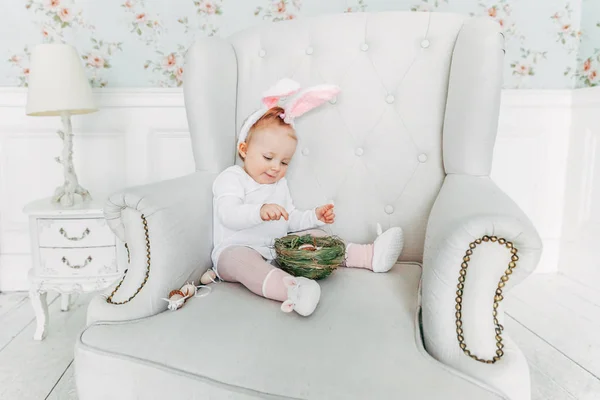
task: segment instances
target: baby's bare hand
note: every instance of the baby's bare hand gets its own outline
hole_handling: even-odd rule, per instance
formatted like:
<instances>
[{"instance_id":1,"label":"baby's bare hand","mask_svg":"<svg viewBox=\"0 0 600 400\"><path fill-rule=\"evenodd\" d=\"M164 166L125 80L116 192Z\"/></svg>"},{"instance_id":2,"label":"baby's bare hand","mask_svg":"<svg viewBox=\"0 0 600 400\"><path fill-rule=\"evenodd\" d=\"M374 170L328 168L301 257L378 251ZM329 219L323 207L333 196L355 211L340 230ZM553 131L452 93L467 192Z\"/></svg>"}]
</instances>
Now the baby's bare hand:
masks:
<instances>
[{"instance_id":1,"label":"baby's bare hand","mask_svg":"<svg viewBox=\"0 0 600 400\"><path fill-rule=\"evenodd\" d=\"M264 204L261 208L260 213L261 219L265 221L278 220L282 217L286 220L288 220L289 216L285 208L277 204Z\"/></svg>"},{"instance_id":2,"label":"baby's bare hand","mask_svg":"<svg viewBox=\"0 0 600 400\"><path fill-rule=\"evenodd\" d=\"M327 224L331 224L335 222L334 204L328 204L316 208L315 212L317 216L317 219Z\"/></svg>"}]
</instances>

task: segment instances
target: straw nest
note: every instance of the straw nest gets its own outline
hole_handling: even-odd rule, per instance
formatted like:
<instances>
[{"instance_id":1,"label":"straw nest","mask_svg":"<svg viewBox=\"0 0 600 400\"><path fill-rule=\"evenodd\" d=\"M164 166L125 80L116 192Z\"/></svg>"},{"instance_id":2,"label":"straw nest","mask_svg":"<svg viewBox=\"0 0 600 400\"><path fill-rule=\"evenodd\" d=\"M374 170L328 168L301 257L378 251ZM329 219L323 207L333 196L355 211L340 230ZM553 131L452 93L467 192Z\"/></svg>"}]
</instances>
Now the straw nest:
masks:
<instances>
[{"instance_id":1,"label":"straw nest","mask_svg":"<svg viewBox=\"0 0 600 400\"><path fill-rule=\"evenodd\" d=\"M316 237L309 235L290 235L276 239L274 245L277 257L275 258L281 269L294 276L300 276L311 279L317 280L325 278L344 262L345 258L345 244L342 240L334 236Z\"/></svg>"}]
</instances>

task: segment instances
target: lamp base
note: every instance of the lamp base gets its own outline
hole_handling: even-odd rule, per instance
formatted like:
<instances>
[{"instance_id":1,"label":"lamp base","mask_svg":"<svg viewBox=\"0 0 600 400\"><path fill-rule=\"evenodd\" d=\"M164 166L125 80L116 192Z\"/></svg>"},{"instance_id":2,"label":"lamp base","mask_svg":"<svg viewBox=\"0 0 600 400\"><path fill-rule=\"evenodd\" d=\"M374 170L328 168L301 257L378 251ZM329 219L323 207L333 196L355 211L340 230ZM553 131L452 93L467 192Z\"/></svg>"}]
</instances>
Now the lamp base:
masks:
<instances>
[{"instance_id":1,"label":"lamp base","mask_svg":"<svg viewBox=\"0 0 600 400\"><path fill-rule=\"evenodd\" d=\"M64 131L57 132L63 141L63 149L60 157L55 160L63 166L65 182L60 186L56 188L52 200L54 202L59 202L62 206L69 207L74 205L75 201L75 195L80 195L83 201L92 199L89 191L83 188L78 182L73 163L73 154L72 127L69 113L62 113L61 118L63 123Z\"/></svg>"},{"instance_id":2,"label":"lamp base","mask_svg":"<svg viewBox=\"0 0 600 400\"><path fill-rule=\"evenodd\" d=\"M68 207L74 206L75 200L75 195L81 195L82 201L91 200L92 198L89 192L78 184L76 188L72 189L70 182L65 182L64 184L56 188L53 196L51 201L59 203L63 206Z\"/></svg>"}]
</instances>

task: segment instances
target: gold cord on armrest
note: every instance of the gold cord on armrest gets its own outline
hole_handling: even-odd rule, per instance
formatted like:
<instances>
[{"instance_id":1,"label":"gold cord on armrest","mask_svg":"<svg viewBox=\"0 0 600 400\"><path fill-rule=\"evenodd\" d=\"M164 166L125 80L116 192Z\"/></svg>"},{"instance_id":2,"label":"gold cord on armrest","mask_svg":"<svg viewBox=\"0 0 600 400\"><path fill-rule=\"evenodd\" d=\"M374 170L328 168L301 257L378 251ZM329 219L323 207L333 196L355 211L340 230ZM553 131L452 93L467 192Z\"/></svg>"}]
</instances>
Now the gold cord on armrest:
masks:
<instances>
[{"instance_id":1,"label":"gold cord on armrest","mask_svg":"<svg viewBox=\"0 0 600 400\"><path fill-rule=\"evenodd\" d=\"M460 275L458 279L456 303L456 329L459 345L465 354L478 361L489 364L495 364L504 354L501 334L504 328L498 321L497 316L497 311L499 304L503 299L502 292L505 285L513 271L519 258L517 255L518 251L511 242L508 242L503 238L498 239L495 235L490 237L486 235L469 244L469 248L466 252L461 265ZM473 251L482 241L487 242L492 241L506 246L512 254L511 259L505 272L501 277L494 295L493 312L492 312L496 335L496 355L490 360L481 359L468 349L463 337L462 320L462 299L465 280L469 261Z\"/></svg>"},{"instance_id":2,"label":"gold cord on armrest","mask_svg":"<svg viewBox=\"0 0 600 400\"><path fill-rule=\"evenodd\" d=\"M112 300L114 296L123 282L125 278L127 271L126 269L124 276L106 300L106 302L112 304L117 305L121 305L127 303L133 299L141 290L144 286L148 280L149 276L151 261L150 249L149 234L148 230L147 221L144 215L142 213L141 217L144 227L146 244L147 254L147 262L146 275L144 280L133 295L126 300L119 302L113 302ZM130 258L129 249L126 243L125 246L128 253L128 263L130 263Z\"/></svg>"},{"instance_id":3,"label":"gold cord on armrest","mask_svg":"<svg viewBox=\"0 0 600 400\"><path fill-rule=\"evenodd\" d=\"M130 251L127 243L125 243L125 247L127 251L128 261L127 261L129 265L130 263Z\"/></svg>"}]
</instances>

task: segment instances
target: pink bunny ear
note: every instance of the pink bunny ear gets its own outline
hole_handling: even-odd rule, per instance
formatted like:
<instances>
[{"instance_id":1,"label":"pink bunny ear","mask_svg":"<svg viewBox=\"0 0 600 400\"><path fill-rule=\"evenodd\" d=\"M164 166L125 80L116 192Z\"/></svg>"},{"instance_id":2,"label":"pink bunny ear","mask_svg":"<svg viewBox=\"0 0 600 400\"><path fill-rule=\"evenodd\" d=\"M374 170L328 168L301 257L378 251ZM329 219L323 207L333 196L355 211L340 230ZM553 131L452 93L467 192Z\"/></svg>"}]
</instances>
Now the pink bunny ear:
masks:
<instances>
[{"instance_id":1,"label":"pink bunny ear","mask_svg":"<svg viewBox=\"0 0 600 400\"><path fill-rule=\"evenodd\" d=\"M298 82L285 78L280 80L273 86L264 93L262 101L264 105L268 108L275 106L278 102L280 98L292 95L300 90L300 86Z\"/></svg>"},{"instance_id":2,"label":"pink bunny ear","mask_svg":"<svg viewBox=\"0 0 600 400\"><path fill-rule=\"evenodd\" d=\"M340 88L334 85L324 84L326 85L318 85L304 90L293 98L285 107L285 122L289 123L293 121L293 119L301 115L331 99L340 92Z\"/></svg>"}]
</instances>

